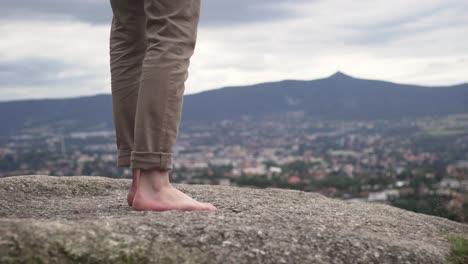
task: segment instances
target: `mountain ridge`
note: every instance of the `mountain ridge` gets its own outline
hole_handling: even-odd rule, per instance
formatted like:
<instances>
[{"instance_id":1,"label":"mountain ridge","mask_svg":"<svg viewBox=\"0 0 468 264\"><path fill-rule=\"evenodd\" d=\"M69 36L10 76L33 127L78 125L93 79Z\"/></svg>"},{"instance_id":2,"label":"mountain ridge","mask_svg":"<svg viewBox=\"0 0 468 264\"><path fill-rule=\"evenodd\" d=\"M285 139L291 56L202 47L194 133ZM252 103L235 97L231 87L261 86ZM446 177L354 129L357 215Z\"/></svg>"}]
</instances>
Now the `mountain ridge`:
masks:
<instances>
[{"instance_id":1,"label":"mountain ridge","mask_svg":"<svg viewBox=\"0 0 468 264\"><path fill-rule=\"evenodd\" d=\"M341 71L336 71L336 72L326 77L317 78L313 79L282 79L278 80L261 82L249 84L239 85L233 85L223 86L190 94L183 95L185 96L189 96L198 94L203 93L207 93L216 90L220 90L228 88L232 88L261 85L264 84L269 84L287 82L308 82L312 81L323 80L333 78L337 76L341 76L350 79L384 82L384 83L395 84L404 86L408 86L426 88L448 88L458 86L463 86L468 85L468 82L462 82L454 84L444 85L426 85L406 83L377 79L356 77L348 74ZM0 101L0 104L5 103L10 103L28 101L55 100L63 100L84 98L100 96L107 96L112 95L109 93L97 93L99 94L64 97L54 98L39 98L19 99L3 101Z\"/></svg>"},{"instance_id":2,"label":"mountain ridge","mask_svg":"<svg viewBox=\"0 0 468 264\"><path fill-rule=\"evenodd\" d=\"M455 84L445 85L423 85L419 84L403 83L392 81L369 78L356 77L348 74L341 71L337 71L329 76L319 78L311 79L284 79L257 83L241 85L231 85L198 92L187 95L186 96L196 95L213 91L225 89L244 87L252 87L260 85L280 83L293 82L309 82L323 80L333 79L337 78L352 80L373 81L403 86L418 87L425 89L438 88L436 89L444 88L448 88L460 86L468 86L468 82L463 82Z\"/></svg>"},{"instance_id":3,"label":"mountain ridge","mask_svg":"<svg viewBox=\"0 0 468 264\"><path fill-rule=\"evenodd\" d=\"M325 78L310 80L287 80L267 82L242 86L228 86L184 96L182 122L191 121L203 121L214 122L226 119L235 119L245 115L258 116L277 115L292 111L303 111L305 116L327 120L352 120L399 119L406 117L436 116L451 114L468 113L468 83L448 86L426 86L396 83L392 82L357 78L339 71ZM9 125L0 127L0 135L10 135L33 129L52 127L56 130L73 131L80 131L98 128L113 130L113 126L111 94L98 94L93 96L83 96L75 98L53 99L30 99L4 102L0 102L0 123Z\"/></svg>"}]
</instances>

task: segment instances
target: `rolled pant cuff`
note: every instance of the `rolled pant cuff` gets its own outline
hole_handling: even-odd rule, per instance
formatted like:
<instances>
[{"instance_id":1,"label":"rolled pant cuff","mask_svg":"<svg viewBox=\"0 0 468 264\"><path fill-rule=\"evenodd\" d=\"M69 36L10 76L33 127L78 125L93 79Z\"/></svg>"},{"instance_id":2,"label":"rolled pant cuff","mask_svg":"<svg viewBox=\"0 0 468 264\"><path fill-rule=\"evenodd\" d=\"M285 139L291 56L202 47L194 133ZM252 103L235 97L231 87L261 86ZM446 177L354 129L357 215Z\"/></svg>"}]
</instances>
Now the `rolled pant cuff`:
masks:
<instances>
[{"instance_id":1,"label":"rolled pant cuff","mask_svg":"<svg viewBox=\"0 0 468 264\"><path fill-rule=\"evenodd\" d=\"M131 163L131 150L118 150L117 166L120 167L130 167Z\"/></svg>"},{"instance_id":2,"label":"rolled pant cuff","mask_svg":"<svg viewBox=\"0 0 468 264\"><path fill-rule=\"evenodd\" d=\"M150 169L155 169L157 168L165 170L173 170L173 153L157 152L143 152L131 151L131 168Z\"/></svg>"}]
</instances>

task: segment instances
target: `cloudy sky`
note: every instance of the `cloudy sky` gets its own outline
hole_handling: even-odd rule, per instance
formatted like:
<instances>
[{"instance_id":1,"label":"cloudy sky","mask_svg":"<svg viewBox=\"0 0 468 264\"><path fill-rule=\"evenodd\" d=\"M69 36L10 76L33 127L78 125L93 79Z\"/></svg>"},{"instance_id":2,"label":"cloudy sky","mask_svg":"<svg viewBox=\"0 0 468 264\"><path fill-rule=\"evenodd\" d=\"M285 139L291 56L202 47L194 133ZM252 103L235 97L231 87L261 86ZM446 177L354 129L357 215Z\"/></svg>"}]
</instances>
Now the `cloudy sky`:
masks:
<instances>
[{"instance_id":1,"label":"cloudy sky","mask_svg":"<svg viewBox=\"0 0 468 264\"><path fill-rule=\"evenodd\" d=\"M308 80L326 77L339 70L350 75L363 78L388 80L395 82L428 85L449 85L468 82L468 1L456 0L282 0L203 0L196 49L191 61L187 83L186 94L222 87L288 79ZM36 98L58 98L111 93L108 42L112 13L109 0L69 0L65 1L45 0L2 0L0 15L0 101Z\"/></svg>"}]
</instances>

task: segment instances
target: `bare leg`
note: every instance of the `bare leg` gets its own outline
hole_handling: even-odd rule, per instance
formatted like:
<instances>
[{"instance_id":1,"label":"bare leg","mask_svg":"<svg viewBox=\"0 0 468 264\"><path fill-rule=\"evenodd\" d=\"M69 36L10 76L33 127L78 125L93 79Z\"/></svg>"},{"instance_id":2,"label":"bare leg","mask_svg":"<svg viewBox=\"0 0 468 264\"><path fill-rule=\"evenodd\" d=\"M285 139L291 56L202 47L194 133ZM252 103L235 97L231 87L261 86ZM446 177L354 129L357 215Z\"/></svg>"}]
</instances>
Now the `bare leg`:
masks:
<instances>
[{"instance_id":1,"label":"bare leg","mask_svg":"<svg viewBox=\"0 0 468 264\"><path fill-rule=\"evenodd\" d=\"M137 169L133 168L132 171L132 183L131 188L127 196L127 202L129 206L132 206L134 197L137 189L137 184L139 176L140 171Z\"/></svg>"},{"instance_id":2,"label":"bare leg","mask_svg":"<svg viewBox=\"0 0 468 264\"><path fill-rule=\"evenodd\" d=\"M168 171L156 169L148 170L143 170L137 169L142 173L138 173L140 178L137 181L137 189L133 201L132 206L135 210L156 211L166 211L170 210L191 211L195 210L208 211L214 211L218 209L215 206L209 203L205 203L199 202L172 186L169 180Z\"/></svg>"}]
</instances>

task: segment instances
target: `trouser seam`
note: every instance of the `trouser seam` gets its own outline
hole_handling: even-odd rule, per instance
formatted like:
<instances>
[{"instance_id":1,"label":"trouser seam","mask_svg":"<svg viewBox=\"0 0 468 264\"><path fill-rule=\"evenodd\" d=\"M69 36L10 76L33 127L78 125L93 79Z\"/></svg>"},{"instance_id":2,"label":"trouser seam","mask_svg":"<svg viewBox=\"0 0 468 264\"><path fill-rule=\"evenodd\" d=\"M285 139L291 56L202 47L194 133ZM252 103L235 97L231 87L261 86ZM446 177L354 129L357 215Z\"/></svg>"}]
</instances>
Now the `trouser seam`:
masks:
<instances>
[{"instance_id":1,"label":"trouser seam","mask_svg":"<svg viewBox=\"0 0 468 264\"><path fill-rule=\"evenodd\" d=\"M173 84L172 77L170 73L168 73L168 81L167 85L169 86L165 90L166 95L165 93L166 100L164 104L164 106L162 124L160 139L160 143L159 152L163 152L164 141L166 137L167 131L165 131L165 128L168 128L167 123L166 125L167 119L169 104L170 99L171 101L171 92L170 94L171 89L170 88Z\"/></svg>"}]
</instances>

